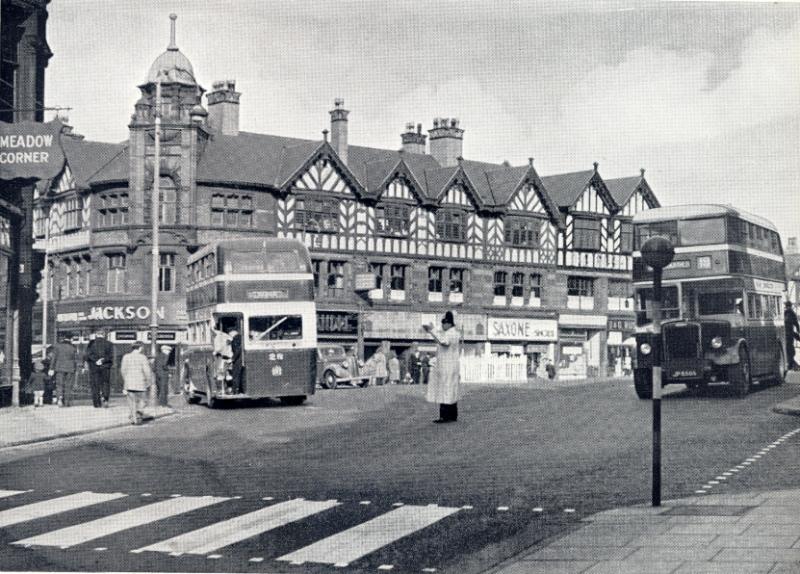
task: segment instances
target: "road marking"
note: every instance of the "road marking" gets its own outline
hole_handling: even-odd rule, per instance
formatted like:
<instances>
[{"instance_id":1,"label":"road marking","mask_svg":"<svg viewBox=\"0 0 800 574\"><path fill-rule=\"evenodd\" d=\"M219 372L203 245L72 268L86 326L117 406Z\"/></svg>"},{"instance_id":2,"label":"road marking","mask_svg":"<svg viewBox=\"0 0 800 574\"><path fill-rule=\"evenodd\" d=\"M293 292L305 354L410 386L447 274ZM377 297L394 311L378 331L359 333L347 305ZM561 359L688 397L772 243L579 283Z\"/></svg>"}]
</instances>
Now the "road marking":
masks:
<instances>
[{"instance_id":1,"label":"road marking","mask_svg":"<svg viewBox=\"0 0 800 574\"><path fill-rule=\"evenodd\" d=\"M0 529L11 525L53 515L80 508L128 496L122 493L95 493L86 491L74 494L0 511Z\"/></svg>"},{"instance_id":2,"label":"road marking","mask_svg":"<svg viewBox=\"0 0 800 574\"><path fill-rule=\"evenodd\" d=\"M0 490L0 498L4 498L28 492L29 491L9 490Z\"/></svg>"},{"instance_id":3,"label":"road marking","mask_svg":"<svg viewBox=\"0 0 800 574\"><path fill-rule=\"evenodd\" d=\"M435 568L424 568L423 567L422 572L426 572L431 573L435 572L438 570Z\"/></svg>"},{"instance_id":4,"label":"road marking","mask_svg":"<svg viewBox=\"0 0 800 574\"><path fill-rule=\"evenodd\" d=\"M404 505L405 504L401 502L397 502L392 504L393 507L400 507Z\"/></svg>"},{"instance_id":5,"label":"road marking","mask_svg":"<svg viewBox=\"0 0 800 574\"><path fill-rule=\"evenodd\" d=\"M366 500L362 501L360 501L359 505L370 505L371 503L370 501Z\"/></svg>"},{"instance_id":6,"label":"road marking","mask_svg":"<svg viewBox=\"0 0 800 574\"><path fill-rule=\"evenodd\" d=\"M267 497L263 497L262 500L266 501L270 501L274 500L274 497L269 496Z\"/></svg>"},{"instance_id":7,"label":"road marking","mask_svg":"<svg viewBox=\"0 0 800 574\"><path fill-rule=\"evenodd\" d=\"M509 507L505 506L500 506L496 508L498 509L497 510L502 512L503 511L508 511L509 509Z\"/></svg>"},{"instance_id":8,"label":"road marking","mask_svg":"<svg viewBox=\"0 0 800 574\"><path fill-rule=\"evenodd\" d=\"M278 558L282 561L314 562L328 564L350 563L380 548L437 522L459 511L459 508L405 505L361 524Z\"/></svg>"},{"instance_id":9,"label":"road marking","mask_svg":"<svg viewBox=\"0 0 800 574\"><path fill-rule=\"evenodd\" d=\"M264 561L264 558L262 557L254 557L249 559L249 562L255 563L259 563Z\"/></svg>"},{"instance_id":10,"label":"road marking","mask_svg":"<svg viewBox=\"0 0 800 574\"><path fill-rule=\"evenodd\" d=\"M541 507L536 507L532 509L534 513L535 512L543 512L544 509Z\"/></svg>"},{"instance_id":11,"label":"road marking","mask_svg":"<svg viewBox=\"0 0 800 574\"><path fill-rule=\"evenodd\" d=\"M386 571L391 570L395 567L392 565L385 564L378 566L378 570L384 570Z\"/></svg>"},{"instance_id":12,"label":"road marking","mask_svg":"<svg viewBox=\"0 0 800 574\"><path fill-rule=\"evenodd\" d=\"M713 485L718 485L719 483L719 481L715 480L711 480L713 481L709 481L708 484Z\"/></svg>"},{"instance_id":13,"label":"road marking","mask_svg":"<svg viewBox=\"0 0 800 574\"><path fill-rule=\"evenodd\" d=\"M97 547L93 549L98 552L102 552L107 550L107 547Z\"/></svg>"},{"instance_id":14,"label":"road marking","mask_svg":"<svg viewBox=\"0 0 800 574\"><path fill-rule=\"evenodd\" d=\"M469 505L465 505L460 508L464 510L469 510L473 509L473 506Z\"/></svg>"},{"instance_id":15,"label":"road marking","mask_svg":"<svg viewBox=\"0 0 800 574\"><path fill-rule=\"evenodd\" d=\"M224 547L334 507L342 504L335 500L319 501L308 501L300 498L283 502L198 529L133 551L137 553L146 551L170 553L177 552L188 554L207 554Z\"/></svg>"},{"instance_id":16,"label":"road marking","mask_svg":"<svg viewBox=\"0 0 800 574\"><path fill-rule=\"evenodd\" d=\"M574 513L575 511L575 509L571 508L565 508L564 511L566 513Z\"/></svg>"},{"instance_id":17,"label":"road marking","mask_svg":"<svg viewBox=\"0 0 800 574\"><path fill-rule=\"evenodd\" d=\"M703 489L702 489L694 491L697 494L705 494L707 491Z\"/></svg>"},{"instance_id":18,"label":"road marking","mask_svg":"<svg viewBox=\"0 0 800 574\"><path fill-rule=\"evenodd\" d=\"M192 497L184 497L172 498L73 526L60 529L18 541L12 543L18 545L57 546L63 548L67 548L99 538L201 508L227 500L227 498L210 496Z\"/></svg>"}]
</instances>

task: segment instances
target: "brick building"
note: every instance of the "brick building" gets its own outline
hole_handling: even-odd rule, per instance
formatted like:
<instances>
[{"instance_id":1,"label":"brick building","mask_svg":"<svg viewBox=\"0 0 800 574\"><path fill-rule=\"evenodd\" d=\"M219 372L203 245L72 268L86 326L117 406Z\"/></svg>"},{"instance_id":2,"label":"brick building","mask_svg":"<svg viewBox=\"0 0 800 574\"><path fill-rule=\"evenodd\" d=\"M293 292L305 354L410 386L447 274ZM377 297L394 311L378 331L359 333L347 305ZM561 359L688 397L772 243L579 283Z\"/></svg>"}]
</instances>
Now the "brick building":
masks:
<instances>
[{"instance_id":1,"label":"brick building","mask_svg":"<svg viewBox=\"0 0 800 574\"><path fill-rule=\"evenodd\" d=\"M164 302L159 338L180 341L185 329L184 266L188 253L217 238L264 236L298 237L310 248L315 267L320 340L356 344L361 333L367 356L384 340L398 352L414 341L427 342L422 326L447 309L454 310L468 352L529 354L532 363L542 356L565 360L564 372L601 372L620 351L633 326L630 280L632 237L630 220L636 211L659 205L642 173L629 179L603 180L596 165L585 171L540 177L531 160L525 165L490 164L461 158L464 133L457 119L437 118L425 135L421 125L408 124L399 139L400 149L379 149L353 145L348 140L349 110L337 99L322 137L315 141L239 131L240 94L232 80L216 82L205 98L188 59L176 47L174 31L168 49L151 65L129 124L130 138L122 144L93 143L71 133L63 139L68 162L63 174L38 198L35 234L41 247L49 220L53 325L80 338L99 325L109 330L114 343L147 336L150 275L150 191L154 176L160 177L160 301ZM153 165L155 80L160 70L163 78L161 165Z\"/></svg>"}]
</instances>

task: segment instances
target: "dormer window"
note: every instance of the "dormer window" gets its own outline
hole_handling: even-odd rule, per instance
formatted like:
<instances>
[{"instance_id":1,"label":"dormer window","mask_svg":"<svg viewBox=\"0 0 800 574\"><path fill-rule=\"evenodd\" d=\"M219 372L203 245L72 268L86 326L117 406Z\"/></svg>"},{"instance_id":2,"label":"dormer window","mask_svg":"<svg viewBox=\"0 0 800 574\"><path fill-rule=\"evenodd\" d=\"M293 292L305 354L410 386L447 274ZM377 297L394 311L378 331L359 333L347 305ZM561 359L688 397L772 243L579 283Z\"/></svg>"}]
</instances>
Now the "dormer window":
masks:
<instances>
[{"instance_id":1,"label":"dormer window","mask_svg":"<svg viewBox=\"0 0 800 574\"><path fill-rule=\"evenodd\" d=\"M573 249L577 250L594 251L599 251L600 247L600 220L586 217L575 217L573 227Z\"/></svg>"},{"instance_id":2,"label":"dormer window","mask_svg":"<svg viewBox=\"0 0 800 574\"><path fill-rule=\"evenodd\" d=\"M442 208L437 211L436 216L436 234L437 238L444 241L459 242L463 242L466 237L466 213L460 209Z\"/></svg>"}]
</instances>

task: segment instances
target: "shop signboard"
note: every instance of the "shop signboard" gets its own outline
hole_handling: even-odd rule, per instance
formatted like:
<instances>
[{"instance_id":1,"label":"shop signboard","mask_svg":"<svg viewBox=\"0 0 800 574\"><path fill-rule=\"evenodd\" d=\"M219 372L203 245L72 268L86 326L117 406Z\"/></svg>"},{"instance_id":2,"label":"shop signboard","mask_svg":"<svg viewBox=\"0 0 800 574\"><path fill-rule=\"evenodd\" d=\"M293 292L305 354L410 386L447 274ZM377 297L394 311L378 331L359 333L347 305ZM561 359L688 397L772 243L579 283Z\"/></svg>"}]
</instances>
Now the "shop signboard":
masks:
<instances>
[{"instance_id":1,"label":"shop signboard","mask_svg":"<svg viewBox=\"0 0 800 574\"><path fill-rule=\"evenodd\" d=\"M608 318L604 315L592 315L570 314L561 314L557 322L561 325L565 325L603 329L606 329Z\"/></svg>"},{"instance_id":2,"label":"shop signboard","mask_svg":"<svg viewBox=\"0 0 800 574\"><path fill-rule=\"evenodd\" d=\"M62 170L65 162L65 158L60 139L63 126L59 120L45 123L26 121L12 123L0 122L0 180L27 179L41 180L55 178Z\"/></svg>"},{"instance_id":3,"label":"shop signboard","mask_svg":"<svg viewBox=\"0 0 800 574\"><path fill-rule=\"evenodd\" d=\"M98 326L106 324L140 326L145 326L149 325L151 310L150 301L134 300L117 304L70 303L56 302L57 311L56 318L57 323L77 323ZM157 309L157 315L160 321L170 323L177 322L177 310L175 305L161 306Z\"/></svg>"},{"instance_id":4,"label":"shop signboard","mask_svg":"<svg viewBox=\"0 0 800 574\"><path fill-rule=\"evenodd\" d=\"M488 317L488 339L494 341L556 341L558 337L558 322L552 319L506 318Z\"/></svg>"},{"instance_id":5,"label":"shop signboard","mask_svg":"<svg viewBox=\"0 0 800 574\"><path fill-rule=\"evenodd\" d=\"M318 335L357 335L358 329L358 317L357 313L341 311L317 311L317 331Z\"/></svg>"},{"instance_id":6,"label":"shop signboard","mask_svg":"<svg viewBox=\"0 0 800 574\"><path fill-rule=\"evenodd\" d=\"M405 311L373 311L365 313L364 326L364 334L366 338L422 340L431 338L422 328L422 324L433 324L436 329L440 328L441 314L426 313ZM486 340L486 315L474 314L464 314L456 312L455 316L456 328L461 331L463 339L469 341Z\"/></svg>"},{"instance_id":7,"label":"shop signboard","mask_svg":"<svg viewBox=\"0 0 800 574\"><path fill-rule=\"evenodd\" d=\"M357 273L355 276L355 284L354 291L368 291L376 288L376 275L372 273Z\"/></svg>"}]
</instances>

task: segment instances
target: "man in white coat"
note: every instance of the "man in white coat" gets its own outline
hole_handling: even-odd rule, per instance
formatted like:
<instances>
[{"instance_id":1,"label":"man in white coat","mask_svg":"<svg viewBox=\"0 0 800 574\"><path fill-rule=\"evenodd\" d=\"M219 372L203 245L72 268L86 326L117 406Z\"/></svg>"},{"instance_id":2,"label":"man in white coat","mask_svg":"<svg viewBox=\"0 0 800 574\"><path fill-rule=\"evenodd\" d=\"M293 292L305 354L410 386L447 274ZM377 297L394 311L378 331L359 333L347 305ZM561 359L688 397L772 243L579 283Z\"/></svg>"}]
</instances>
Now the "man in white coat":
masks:
<instances>
[{"instance_id":1,"label":"man in white coat","mask_svg":"<svg viewBox=\"0 0 800 574\"><path fill-rule=\"evenodd\" d=\"M423 327L437 343L436 363L430 374L426 398L428 402L439 403L440 407L440 416L434 423L448 423L457 421L458 414L457 403L459 398L460 374L460 336L454 325L453 312L447 311L442 320L442 331L434 332L433 325L424 325Z\"/></svg>"},{"instance_id":2,"label":"man in white coat","mask_svg":"<svg viewBox=\"0 0 800 574\"><path fill-rule=\"evenodd\" d=\"M138 341L133 344L131 351L123 356L120 368L120 372L124 383L123 392L127 397L130 410L130 419L132 424L137 425L141 424L144 405L147 396L147 392L151 385L153 374L149 360L142 352L142 344Z\"/></svg>"}]
</instances>

